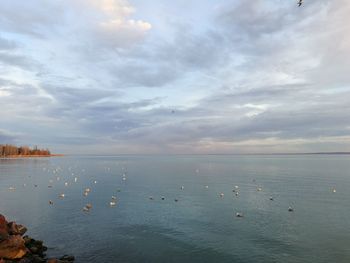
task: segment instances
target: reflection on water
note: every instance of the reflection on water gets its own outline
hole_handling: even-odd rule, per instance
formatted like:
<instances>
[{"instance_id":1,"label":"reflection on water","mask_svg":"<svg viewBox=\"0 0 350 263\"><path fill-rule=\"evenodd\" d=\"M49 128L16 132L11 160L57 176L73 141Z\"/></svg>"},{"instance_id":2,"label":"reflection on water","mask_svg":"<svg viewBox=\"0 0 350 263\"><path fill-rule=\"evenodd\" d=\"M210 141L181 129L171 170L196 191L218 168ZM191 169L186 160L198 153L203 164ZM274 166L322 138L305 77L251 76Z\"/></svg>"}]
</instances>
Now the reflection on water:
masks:
<instances>
[{"instance_id":1,"label":"reflection on water","mask_svg":"<svg viewBox=\"0 0 350 263\"><path fill-rule=\"evenodd\" d=\"M33 237L45 240L49 247L50 255L74 254L79 262L350 262L350 225L348 204L350 200L350 156L317 156L188 156L126 156L104 157L68 157L33 159L12 159L0 160L0 212L10 218L28 226ZM112 196L116 196L116 206L110 206ZM92 205L88 212L83 212L83 206ZM245 214L243 218L236 217L237 212ZM288 212L288 206L294 207L294 212ZM91 192L83 194L89 187Z\"/></svg>"}]
</instances>

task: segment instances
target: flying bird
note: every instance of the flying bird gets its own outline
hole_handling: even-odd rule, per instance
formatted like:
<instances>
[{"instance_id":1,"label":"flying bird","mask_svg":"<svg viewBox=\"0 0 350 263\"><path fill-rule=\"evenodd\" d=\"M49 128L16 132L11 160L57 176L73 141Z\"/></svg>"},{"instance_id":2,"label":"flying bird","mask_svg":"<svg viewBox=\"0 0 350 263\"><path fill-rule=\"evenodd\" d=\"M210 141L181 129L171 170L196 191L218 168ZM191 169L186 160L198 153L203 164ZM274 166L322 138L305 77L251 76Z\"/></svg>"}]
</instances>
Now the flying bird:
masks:
<instances>
[{"instance_id":1,"label":"flying bird","mask_svg":"<svg viewBox=\"0 0 350 263\"><path fill-rule=\"evenodd\" d=\"M298 4L299 8L303 3L303 0L299 0Z\"/></svg>"}]
</instances>

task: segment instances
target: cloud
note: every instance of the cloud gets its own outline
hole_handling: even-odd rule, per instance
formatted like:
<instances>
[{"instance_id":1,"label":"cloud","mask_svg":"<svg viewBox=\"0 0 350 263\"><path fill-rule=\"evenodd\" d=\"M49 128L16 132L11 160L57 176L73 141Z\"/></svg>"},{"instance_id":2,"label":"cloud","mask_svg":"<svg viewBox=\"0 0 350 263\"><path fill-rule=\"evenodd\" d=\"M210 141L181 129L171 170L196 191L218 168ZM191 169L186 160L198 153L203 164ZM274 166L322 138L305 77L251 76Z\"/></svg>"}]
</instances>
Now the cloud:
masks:
<instances>
[{"instance_id":1,"label":"cloud","mask_svg":"<svg viewBox=\"0 0 350 263\"><path fill-rule=\"evenodd\" d=\"M14 133L4 129L0 129L0 144L7 144L16 143L17 139L17 134Z\"/></svg>"},{"instance_id":2,"label":"cloud","mask_svg":"<svg viewBox=\"0 0 350 263\"><path fill-rule=\"evenodd\" d=\"M347 16L350 10L350 5L346 0L309 2L299 9L295 2L269 1L221 1L214 6L209 0L202 4L212 12L194 9L169 18L167 14L156 16L158 6L150 2L151 8L141 10L128 1L117 0L31 1L22 2L4 0L0 13L0 102L2 106L0 129L7 129L7 134L23 132L20 140L29 140L38 145L47 144L63 151L70 151L69 145L75 144L79 152L96 149L99 153L130 152L182 152L209 153L222 152L333 151L350 149L350 117L349 113L350 81L348 72L350 57L350 28ZM162 4L180 9L178 2Z\"/></svg>"}]
</instances>

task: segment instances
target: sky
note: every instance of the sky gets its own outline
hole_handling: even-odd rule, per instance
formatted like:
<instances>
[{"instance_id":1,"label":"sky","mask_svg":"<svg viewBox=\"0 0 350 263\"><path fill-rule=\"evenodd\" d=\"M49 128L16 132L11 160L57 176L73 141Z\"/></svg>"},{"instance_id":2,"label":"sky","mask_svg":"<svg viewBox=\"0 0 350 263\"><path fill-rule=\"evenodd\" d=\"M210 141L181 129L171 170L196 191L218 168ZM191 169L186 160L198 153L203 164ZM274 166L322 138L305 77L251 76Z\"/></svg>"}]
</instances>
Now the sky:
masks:
<instances>
[{"instance_id":1,"label":"sky","mask_svg":"<svg viewBox=\"0 0 350 263\"><path fill-rule=\"evenodd\" d=\"M341 151L350 151L350 0L305 0L300 8L295 0L179 0L175 1L157 0L0 0L0 143L47 147L54 153L79 154L172 154L187 153L200 154L279 153Z\"/></svg>"}]
</instances>

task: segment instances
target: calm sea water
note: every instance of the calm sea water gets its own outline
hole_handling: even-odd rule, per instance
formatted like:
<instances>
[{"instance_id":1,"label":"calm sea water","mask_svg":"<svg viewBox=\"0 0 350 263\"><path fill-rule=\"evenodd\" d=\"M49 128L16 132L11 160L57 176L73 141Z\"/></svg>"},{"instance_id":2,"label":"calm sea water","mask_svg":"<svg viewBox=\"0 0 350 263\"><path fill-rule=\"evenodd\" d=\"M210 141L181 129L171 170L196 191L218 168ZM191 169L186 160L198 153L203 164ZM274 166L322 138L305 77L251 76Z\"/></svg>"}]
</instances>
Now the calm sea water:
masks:
<instances>
[{"instance_id":1,"label":"calm sea water","mask_svg":"<svg viewBox=\"0 0 350 263\"><path fill-rule=\"evenodd\" d=\"M49 247L49 255L74 254L78 262L262 262L350 262L350 155L301 155L296 156L161 156L61 157L57 158L0 160L0 212L9 218L27 226L32 237L44 240ZM111 195L117 196L117 205L110 208ZM90 212L83 212L82 208L89 202L93 206ZM83 192L86 187L92 188L90 194L85 197ZM244 213L244 218L235 217L237 212ZM238 197L232 190L239 186ZM294 207L294 212L288 212L288 206ZM58 198L61 193L66 194L63 199ZM54 205L49 205L49 200L53 201ZM8 189L15 186L15 190Z\"/></svg>"}]
</instances>

